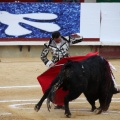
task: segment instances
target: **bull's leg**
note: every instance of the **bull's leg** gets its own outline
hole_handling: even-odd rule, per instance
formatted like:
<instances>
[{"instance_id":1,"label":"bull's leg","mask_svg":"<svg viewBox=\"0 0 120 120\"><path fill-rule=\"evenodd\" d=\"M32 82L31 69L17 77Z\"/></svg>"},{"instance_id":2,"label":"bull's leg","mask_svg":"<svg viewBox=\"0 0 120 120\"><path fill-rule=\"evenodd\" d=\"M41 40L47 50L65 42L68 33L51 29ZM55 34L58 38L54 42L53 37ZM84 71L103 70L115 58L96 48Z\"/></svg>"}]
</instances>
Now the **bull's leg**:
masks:
<instances>
[{"instance_id":1,"label":"bull's leg","mask_svg":"<svg viewBox=\"0 0 120 120\"><path fill-rule=\"evenodd\" d=\"M71 114L69 108L69 95L65 97L64 100L65 110L65 114L67 117L71 117Z\"/></svg>"},{"instance_id":2,"label":"bull's leg","mask_svg":"<svg viewBox=\"0 0 120 120\"><path fill-rule=\"evenodd\" d=\"M69 95L66 95L64 99L65 113L66 117L71 117L71 113L69 107L69 101L71 101L79 97L79 95L83 92L73 91L75 92L72 91L71 93L71 91L67 94Z\"/></svg>"},{"instance_id":3,"label":"bull's leg","mask_svg":"<svg viewBox=\"0 0 120 120\"><path fill-rule=\"evenodd\" d=\"M103 108L105 104L104 105L105 101L104 99L106 98L102 96L99 98L100 107L97 108L93 111L97 114L101 114L103 110Z\"/></svg>"},{"instance_id":4,"label":"bull's leg","mask_svg":"<svg viewBox=\"0 0 120 120\"><path fill-rule=\"evenodd\" d=\"M87 100L90 104L92 108L91 109L92 112L96 109L95 102L97 100L97 96L95 95L90 95L85 92L84 94L87 99Z\"/></svg>"},{"instance_id":5,"label":"bull's leg","mask_svg":"<svg viewBox=\"0 0 120 120\"><path fill-rule=\"evenodd\" d=\"M95 102L94 100L88 99L87 99L89 103L90 103L92 108L91 109L92 112L96 109Z\"/></svg>"},{"instance_id":6,"label":"bull's leg","mask_svg":"<svg viewBox=\"0 0 120 120\"><path fill-rule=\"evenodd\" d=\"M46 91L38 103L35 105L34 109L37 113L41 107L42 104L49 94L50 90L50 88L46 90Z\"/></svg>"},{"instance_id":7,"label":"bull's leg","mask_svg":"<svg viewBox=\"0 0 120 120\"><path fill-rule=\"evenodd\" d=\"M100 106L98 109L97 108L95 112L98 114L99 114L103 111L107 111L111 102L111 97L112 99L113 94L109 93L111 94L108 93L107 95L103 96L102 96L99 98Z\"/></svg>"}]
</instances>

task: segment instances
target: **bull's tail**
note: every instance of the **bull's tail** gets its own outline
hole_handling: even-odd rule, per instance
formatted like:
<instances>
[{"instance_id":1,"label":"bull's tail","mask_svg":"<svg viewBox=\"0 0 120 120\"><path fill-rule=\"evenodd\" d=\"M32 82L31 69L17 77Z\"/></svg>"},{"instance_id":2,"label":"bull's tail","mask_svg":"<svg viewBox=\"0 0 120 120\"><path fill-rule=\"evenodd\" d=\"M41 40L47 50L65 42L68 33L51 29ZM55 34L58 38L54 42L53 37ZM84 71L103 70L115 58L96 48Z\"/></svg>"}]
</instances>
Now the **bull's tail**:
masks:
<instances>
[{"instance_id":1,"label":"bull's tail","mask_svg":"<svg viewBox=\"0 0 120 120\"><path fill-rule=\"evenodd\" d=\"M115 81L115 77L111 69L111 67L110 63L106 60L106 65L108 74L106 75L106 79L110 80L109 79L113 81L111 81L112 85L111 87L112 87L113 94L119 93L120 91L118 91L116 85ZM109 76L109 77L108 78L108 76Z\"/></svg>"},{"instance_id":2,"label":"bull's tail","mask_svg":"<svg viewBox=\"0 0 120 120\"><path fill-rule=\"evenodd\" d=\"M104 59L105 65L104 63L105 71L105 81L104 92L103 90L104 94L103 92L105 100L105 104L103 110L107 111L106 110L108 109L111 102L112 97L115 92L116 92L116 88L114 86L113 78L111 77L115 77L114 76L111 69L108 61Z\"/></svg>"},{"instance_id":3,"label":"bull's tail","mask_svg":"<svg viewBox=\"0 0 120 120\"><path fill-rule=\"evenodd\" d=\"M104 59L105 63L105 77L106 81L107 85L106 83L107 87L106 89L113 88L114 91L114 83L113 79L115 79L114 75L111 69L110 65L108 61Z\"/></svg>"}]
</instances>

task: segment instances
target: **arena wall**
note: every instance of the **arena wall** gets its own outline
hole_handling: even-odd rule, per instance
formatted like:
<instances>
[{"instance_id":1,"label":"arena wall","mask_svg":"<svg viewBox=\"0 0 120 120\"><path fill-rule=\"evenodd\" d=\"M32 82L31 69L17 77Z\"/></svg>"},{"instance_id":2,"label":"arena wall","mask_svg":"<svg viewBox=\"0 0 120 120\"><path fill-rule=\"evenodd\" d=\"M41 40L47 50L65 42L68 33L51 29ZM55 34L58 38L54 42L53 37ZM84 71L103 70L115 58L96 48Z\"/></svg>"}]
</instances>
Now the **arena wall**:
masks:
<instances>
[{"instance_id":1,"label":"arena wall","mask_svg":"<svg viewBox=\"0 0 120 120\"><path fill-rule=\"evenodd\" d=\"M43 47L42 45L40 46L1 46L0 49L0 58L40 58L40 55ZM70 54L71 56L78 55L84 55L91 51L95 51L95 47L91 46L71 46L70 50Z\"/></svg>"},{"instance_id":2,"label":"arena wall","mask_svg":"<svg viewBox=\"0 0 120 120\"><path fill-rule=\"evenodd\" d=\"M99 54L107 58L120 58L120 18L119 14L120 10L120 3L116 4L115 3L111 4L107 3L108 4L98 3L86 3L88 4L82 3L81 6L80 28L80 36L81 34L84 38L84 42L82 42L76 45L71 46L70 51L71 55L84 55L88 53L89 52L99 51ZM23 57L30 58L39 58L43 45L45 41L39 41L38 39L38 42L29 40L26 41L26 38L10 39L6 39L6 41L3 40L5 39L0 38L0 58L25 58Z\"/></svg>"}]
</instances>

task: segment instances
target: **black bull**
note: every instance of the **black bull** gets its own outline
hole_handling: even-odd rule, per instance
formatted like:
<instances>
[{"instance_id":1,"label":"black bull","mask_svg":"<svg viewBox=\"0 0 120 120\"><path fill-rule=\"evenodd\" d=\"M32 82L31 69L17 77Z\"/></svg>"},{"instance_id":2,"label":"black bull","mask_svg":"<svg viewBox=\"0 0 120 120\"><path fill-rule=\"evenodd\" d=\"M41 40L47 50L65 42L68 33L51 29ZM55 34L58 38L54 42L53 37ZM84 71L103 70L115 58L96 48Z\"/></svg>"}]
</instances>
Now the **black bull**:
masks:
<instances>
[{"instance_id":1,"label":"black bull","mask_svg":"<svg viewBox=\"0 0 120 120\"><path fill-rule=\"evenodd\" d=\"M54 100L54 96L56 89L62 88L63 90L67 90L69 91L67 95L64 97L65 115L68 117L72 116L71 115L69 108L69 102L77 98L83 93L92 107L91 110L96 112L97 113L102 113L100 112L105 111L109 108L113 94L117 93L116 89L115 89L113 80L112 79L112 73L109 64L103 57L99 56L92 56L85 60L78 62L74 61L70 61L68 62L64 65L63 66L60 72L56 78L53 81L50 86L46 91L41 99L37 104L35 107L35 109L37 112L40 108L43 102L47 97L48 101L52 101ZM97 108L96 109L95 102L96 100L100 100L99 101L100 106ZM48 109L49 111L50 107L48 104Z\"/></svg>"}]
</instances>

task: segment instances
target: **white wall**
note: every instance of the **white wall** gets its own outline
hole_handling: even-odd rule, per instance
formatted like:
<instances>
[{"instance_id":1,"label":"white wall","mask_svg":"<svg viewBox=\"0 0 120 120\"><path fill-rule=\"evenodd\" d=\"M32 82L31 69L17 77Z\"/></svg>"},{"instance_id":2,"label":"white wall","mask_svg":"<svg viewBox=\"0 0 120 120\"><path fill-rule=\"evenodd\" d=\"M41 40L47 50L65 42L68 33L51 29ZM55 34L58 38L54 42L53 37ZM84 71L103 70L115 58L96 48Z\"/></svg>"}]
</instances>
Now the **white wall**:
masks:
<instances>
[{"instance_id":1,"label":"white wall","mask_svg":"<svg viewBox=\"0 0 120 120\"><path fill-rule=\"evenodd\" d=\"M80 34L84 36L84 38L100 38L100 41L103 43L107 42L108 43L116 43L117 46L117 43L120 43L120 3L82 3L81 6L81 11L80 28ZM101 24L100 22L101 19Z\"/></svg>"},{"instance_id":2,"label":"white wall","mask_svg":"<svg viewBox=\"0 0 120 120\"><path fill-rule=\"evenodd\" d=\"M120 3L110 3L104 4L106 3L101 3L101 15L102 17L101 26L100 41L105 42L120 42Z\"/></svg>"},{"instance_id":3,"label":"white wall","mask_svg":"<svg viewBox=\"0 0 120 120\"><path fill-rule=\"evenodd\" d=\"M80 34L84 36L84 38L98 38L100 37L99 33L100 35L100 4L98 3L93 3L95 4L89 3L82 3L81 6L81 13L80 17L81 15L80 19L81 17L80 22Z\"/></svg>"}]
</instances>

